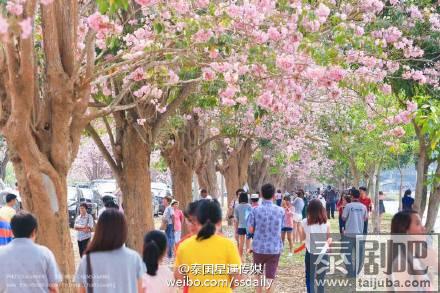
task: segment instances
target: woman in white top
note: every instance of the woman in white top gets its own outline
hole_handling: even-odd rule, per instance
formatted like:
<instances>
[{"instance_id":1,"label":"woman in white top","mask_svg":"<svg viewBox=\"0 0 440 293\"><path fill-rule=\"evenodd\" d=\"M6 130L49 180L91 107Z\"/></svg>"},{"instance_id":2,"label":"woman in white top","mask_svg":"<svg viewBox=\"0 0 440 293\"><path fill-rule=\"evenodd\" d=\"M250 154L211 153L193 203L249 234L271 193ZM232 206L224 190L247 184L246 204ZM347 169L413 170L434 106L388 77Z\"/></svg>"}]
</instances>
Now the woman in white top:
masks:
<instances>
[{"instance_id":1,"label":"woman in white top","mask_svg":"<svg viewBox=\"0 0 440 293\"><path fill-rule=\"evenodd\" d=\"M324 292L323 281L325 277L326 271L325 267L328 260L327 250L331 242L330 233L330 226L327 220L326 211L320 200L314 199L309 202L307 209L307 217L301 223L299 231L301 240L305 241L306 250L305 259L307 293L320 292ZM317 291L315 289L315 278L318 282Z\"/></svg>"},{"instance_id":2,"label":"woman in white top","mask_svg":"<svg viewBox=\"0 0 440 293\"><path fill-rule=\"evenodd\" d=\"M166 253L167 247L167 239L165 233L158 230L154 230L147 233L144 238L143 259L147 269L147 273L143 277L143 293L151 292L172 293L177 293L177 288L169 286L169 282L173 281L174 277L172 272L167 265L162 263Z\"/></svg>"},{"instance_id":3,"label":"woman in white top","mask_svg":"<svg viewBox=\"0 0 440 293\"><path fill-rule=\"evenodd\" d=\"M401 211L394 215L391 224L392 241L396 244L388 248L388 255L391 259L387 263L392 265L387 268L387 274L391 276L394 285L397 283L402 284L400 287L388 288L394 291L428 292L437 292L438 287L434 279L433 274L438 274L438 257L437 248L432 247L427 237L426 232L421 219L417 211ZM417 245L422 249L417 249L422 256L418 257L413 253L408 253L409 248L407 247L410 240L414 243L427 244L425 245ZM406 270L401 269L405 263ZM399 246L399 242L405 244Z\"/></svg>"}]
</instances>

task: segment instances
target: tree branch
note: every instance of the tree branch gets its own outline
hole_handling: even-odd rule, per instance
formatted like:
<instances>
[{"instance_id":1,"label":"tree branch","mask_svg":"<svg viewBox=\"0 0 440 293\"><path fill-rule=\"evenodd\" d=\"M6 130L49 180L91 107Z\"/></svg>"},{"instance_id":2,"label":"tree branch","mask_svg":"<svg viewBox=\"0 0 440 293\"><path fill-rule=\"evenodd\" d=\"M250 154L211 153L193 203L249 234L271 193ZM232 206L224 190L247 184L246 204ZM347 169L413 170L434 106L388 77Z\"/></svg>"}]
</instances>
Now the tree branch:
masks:
<instances>
[{"instance_id":1,"label":"tree branch","mask_svg":"<svg viewBox=\"0 0 440 293\"><path fill-rule=\"evenodd\" d=\"M194 155L197 151L205 146L211 142L224 136L222 134L218 134L218 135L213 136L207 139L197 146L192 150L190 151L190 155Z\"/></svg>"},{"instance_id":2,"label":"tree branch","mask_svg":"<svg viewBox=\"0 0 440 293\"><path fill-rule=\"evenodd\" d=\"M86 127L86 131L90 134L95 143L114 173L117 174L121 171L114 160L106 147L96 131L90 123Z\"/></svg>"},{"instance_id":3,"label":"tree branch","mask_svg":"<svg viewBox=\"0 0 440 293\"><path fill-rule=\"evenodd\" d=\"M159 130L163 124L169 117L175 113L175 112L186 99L193 93L194 93L198 85L198 80L193 82L184 84L178 97L175 98L168 106L166 111L158 116L152 126L152 136L153 142L158 134Z\"/></svg>"}]
</instances>

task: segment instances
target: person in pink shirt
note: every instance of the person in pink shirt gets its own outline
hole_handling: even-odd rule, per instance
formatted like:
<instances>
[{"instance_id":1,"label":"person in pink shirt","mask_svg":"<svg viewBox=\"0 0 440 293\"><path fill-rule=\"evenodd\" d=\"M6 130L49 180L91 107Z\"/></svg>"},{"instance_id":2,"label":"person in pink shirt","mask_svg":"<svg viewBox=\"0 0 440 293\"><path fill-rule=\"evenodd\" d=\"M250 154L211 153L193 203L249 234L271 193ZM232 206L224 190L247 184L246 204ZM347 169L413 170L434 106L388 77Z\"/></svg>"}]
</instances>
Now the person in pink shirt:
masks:
<instances>
[{"instance_id":1,"label":"person in pink shirt","mask_svg":"<svg viewBox=\"0 0 440 293\"><path fill-rule=\"evenodd\" d=\"M291 201L290 196L284 196L283 200L282 205L285 211L284 222L282 230L282 242L284 243L287 234L287 238L289 245L289 256L292 256L293 242L292 231L293 233L293 224L294 208L292 205Z\"/></svg>"},{"instance_id":2,"label":"person in pink shirt","mask_svg":"<svg viewBox=\"0 0 440 293\"><path fill-rule=\"evenodd\" d=\"M184 216L182 211L179 208L179 202L175 200L174 199L171 203L171 207L173 208L174 212L174 232L175 242L173 243L177 244L180 240L181 238L182 224L184 220Z\"/></svg>"}]
</instances>

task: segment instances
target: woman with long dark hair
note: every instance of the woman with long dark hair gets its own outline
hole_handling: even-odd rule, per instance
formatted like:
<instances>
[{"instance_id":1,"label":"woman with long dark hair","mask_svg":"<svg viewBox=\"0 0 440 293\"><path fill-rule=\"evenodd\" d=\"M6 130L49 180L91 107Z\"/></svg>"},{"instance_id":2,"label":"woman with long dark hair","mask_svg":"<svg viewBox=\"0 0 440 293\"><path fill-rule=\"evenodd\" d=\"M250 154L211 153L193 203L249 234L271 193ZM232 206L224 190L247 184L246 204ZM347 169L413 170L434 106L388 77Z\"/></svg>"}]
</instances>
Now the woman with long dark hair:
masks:
<instances>
[{"instance_id":1,"label":"woman with long dark hair","mask_svg":"<svg viewBox=\"0 0 440 293\"><path fill-rule=\"evenodd\" d=\"M235 284L230 281L239 277L236 273L227 271L228 269L241 264L240 257L237 248L233 242L225 237L218 235L221 228L222 218L222 213L218 201L214 200L202 200L198 205L196 214L198 223L201 227L197 234L187 239L179 245L176 253L175 274L176 279L183 280L186 276L195 286L189 286L188 293L199 292L208 293L213 292L218 293L227 292L231 292ZM211 270L198 273L193 270L185 270L196 264L204 270L211 268ZM213 286L215 281L216 286Z\"/></svg>"},{"instance_id":2,"label":"woman with long dark hair","mask_svg":"<svg viewBox=\"0 0 440 293\"><path fill-rule=\"evenodd\" d=\"M327 251L328 247L331 242L330 233L330 226L327 220L326 210L319 199L314 199L309 202L307 209L307 217L302 222L300 226L299 232L301 240L305 242L306 249L305 260L305 269L307 293L311 293L315 292L315 279L318 281L317 292L324 292L324 286L323 282L326 273L325 266L325 262L328 258Z\"/></svg>"},{"instance_id":3,"label":"woman with long dark hair","mask_svg":"<svg viewBox=\"0 0 440 293\"><path fill-rule=\"evenodd\" d=\"M87 292L86 289L92 287L94 293L122 292L131 293L142 292L142 277L146 271L145 265L137 252L124 246L127 239L128 228L125 217L121 212L115 209L108 209L103 212L99 218L93 238L89 244L81 261L76 275L75 282L80 284L79 292L83 293Z\"/></svg>"},{"instance_id":4,"label":"woman with long dark hair","mask_svg":"<svg viewBox=\"0 0 440 293\"><path fill-rule=\"evenodd\" d=\"M438 274L438 255L436 249L433 249L429 243L421 218L417 211L411 210L405 210L399 212L393 216L391 223L392 245L388 247L388 253L387 274L391 276L394 285L397 281L403 284L408 284L403 288L395 287L394 291L430 292L435 288L433 273ZM409 243L418 243L414 251L410 251Z\"/></svg>"},{"instance_id":5,"label":"woman with long dark hair","mask_svg":"<svg viewBox=\"0 0 440 293\"><path fill-rule=\"evenodd\" d=\"M151 292L172 293L177 293L177 288L169 286L168 281L175 279L172 272L167 265L162 263L166 253L167 247L167 239L164 232L158 230L154 230L147 233L144 238L143 259L147 269L147 273L143 276L143 293Z\"/></svg>"}]
</instances>

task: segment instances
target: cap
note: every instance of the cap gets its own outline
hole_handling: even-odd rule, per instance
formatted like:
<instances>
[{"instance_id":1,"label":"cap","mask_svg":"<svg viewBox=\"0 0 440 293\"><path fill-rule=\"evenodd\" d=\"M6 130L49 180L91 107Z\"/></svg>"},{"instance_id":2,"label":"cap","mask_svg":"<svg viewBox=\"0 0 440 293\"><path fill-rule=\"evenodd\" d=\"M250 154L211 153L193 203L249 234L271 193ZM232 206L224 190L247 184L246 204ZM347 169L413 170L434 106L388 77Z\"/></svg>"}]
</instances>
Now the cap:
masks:
<instances>
[{"instance_id":1,"label":"cap","mask_svg":"<svg viewBox=\"0 0 440 293\"><path fill-rule=\"evenodd\" d=\"M253 199L259 199L259 194L251 194L250 198Z\"/></svg>"}]
</instances>

